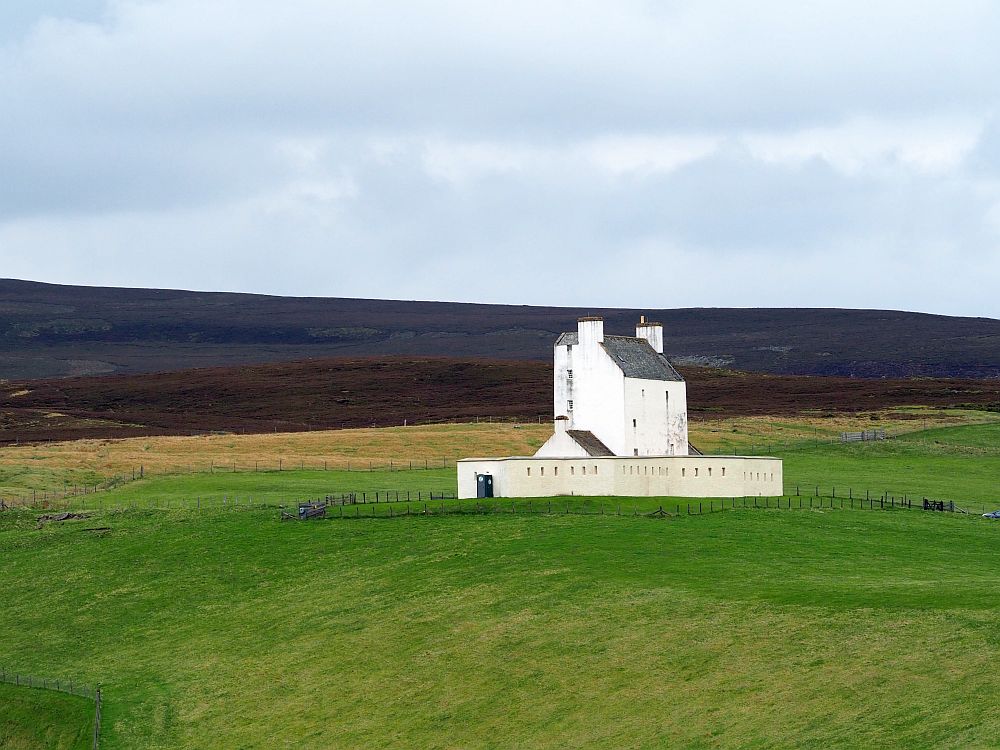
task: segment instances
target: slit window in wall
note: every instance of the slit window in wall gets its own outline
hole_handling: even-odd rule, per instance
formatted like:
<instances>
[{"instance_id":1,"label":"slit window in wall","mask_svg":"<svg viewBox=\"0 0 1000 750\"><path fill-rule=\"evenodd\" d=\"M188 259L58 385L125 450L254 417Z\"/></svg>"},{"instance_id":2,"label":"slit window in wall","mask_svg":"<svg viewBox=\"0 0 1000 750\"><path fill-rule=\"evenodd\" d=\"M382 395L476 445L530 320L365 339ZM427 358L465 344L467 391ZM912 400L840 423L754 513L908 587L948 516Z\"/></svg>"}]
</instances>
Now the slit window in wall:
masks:
<instances>
[{"instance_id":1,"label":"slit window in wall","mask_svg":"<svg viewBox=\"0 0 1000 750\"><path fill-rule=\"evenodd\" d=\"M724 466L721 470L721 474L724 478L726 474L726 470Z\"/></svg>"},{"instance_id":2,"label":"slit window in wall","mask_svg":"<svg viewBox=\"0 0 1000 750\"><path fill-rule=\"evenodd\" d=\"M554 466L556 467L553 467L553 474L554 476L558 476L558 466Z\"/></svg>"},{"instance_id":3,"label":"slit window in wall","mask_svg":"<svg viewBox=\"0 0 1000 750\"><path fill-rule=\"evenodd\" d=\"M572 369L568 369L567 372L567 379L573 379L573 371Z\"/></svg>"},{"instance_id":4,"label":"slit window in wall","mask_svg":"<svg viewBox=\"0 0 1000 750\"><path fill-rule=\"evenodd\" d=\"M593 468L593 473L596 475L598 473L598 469L597 465L594 465Z\"/></svg>"},{"instance_id":5,"label":"slit window in wall","mask_svg":"<svg viewBox=\"0 0 1000 750\"><path fill-rule=\"evenodd\" d=\"M712 468L709 467L707 470L709 478L710 477L712 476Z\"/></svg>"},{"instance_id":6,"label":"slit window in wall","mask_svg":"<svg viewBox=\"0 0 1000 750\"><path fill-rule=\"evenodd\" d=\"M682 468L682 477L685 477L686 475L686 468Z\"/></svg>"},{"instance_id":7,"label":"slit window in wall","mask_svg":"<svg viewBox=\"0 0 1000 750\"><path fill-rule=\"evenodd\" d=\"M638 448L635 448L634 451L634 456L638 456L639 454Z\"/></svg>"},{"instance_id":8,"label":"slit window in wall","mask_svg":"<svg viewBox=\"0 0 1000 750\"><path fill-rule=\"evenodd\" d=\"M585 475L587 474L587 470L585 465L583 466L582 467L582 474Z\"/></svg>"},{"instance_id":9,"label":"slit window in wall","mask_svg":"<svg viewBox=\"0 0 1000 750\"><path fill-rule=\"evenodd\" d=\"M568 411L573 411L574 405L573 400L568 400Z\"/></svg>"},{"instance_id":10,"label":"slit window in wall","mask_svg":"<svg viewBox=\"0 0 1000 750\"><path fill-rule=\"evenodd\" d=\"M636 428L637 426L637 420L635 419L632 420L633 424L633 428Z\"/></svg>"},{"instance_id":11,"label":"slit window in wall","mask_svg":"<svg viewBox=\"0 0 1000 750\"><path fill-rule=\"evenodd\" d=\"M575 475L575 467L571 466L570 468L571 470L571 475Z\"/></svg>"},{"instance_id":12,"label":"slit window in wall","mask_svg":"<svg viewBox=\"0 0 1000 750\"><path fill-rule=\"evenodd\" d=\"M645 394L645 390L643 389L641 389L641 397L643 397L644 399Z\"/></svg>"},{"instance_id":13,"label":"slit window in wall","mask_svg":"<svg viewBox=\"0 0 1000 750\"><path fill-rule=\"evenodd\" d=\"M699 470L700 469L696 468L694 470L694 475L696 478L699 474Z\"/></svg>"},{"instance_id":14,"label":"slit window in wall","mask_svg":"<svg viewBox=\"0 0 1000 750\"><path fill-rule=\"evenodd\" d=\"M529 467L527 467L527 476L531 476L531 468Z\"/></svg>"}]
</instances>

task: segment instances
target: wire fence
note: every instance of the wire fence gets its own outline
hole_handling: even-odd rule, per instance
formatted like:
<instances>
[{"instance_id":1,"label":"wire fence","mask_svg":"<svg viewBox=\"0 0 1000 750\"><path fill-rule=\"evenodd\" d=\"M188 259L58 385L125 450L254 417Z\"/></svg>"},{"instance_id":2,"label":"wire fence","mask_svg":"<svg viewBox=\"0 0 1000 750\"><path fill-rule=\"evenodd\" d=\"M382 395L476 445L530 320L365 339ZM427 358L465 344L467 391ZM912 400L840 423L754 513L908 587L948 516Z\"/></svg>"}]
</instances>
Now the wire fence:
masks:
<instances>
[{"instance_id":1,"label":"wire fence","mask_svg":"<svg viewBox=\"0 0 1000 750\"><path fill-rule=\"evenodd\" d=\"M268 474L293 471L338 472L364 473L412 471L457 468L458 458L435 457L396 459L355 459L345 458L323 459L287 459L222 462L210 460L206 463L185 462L158 469L151 469L141 464L130 468L128 472L116 474L97 483L67 485L61 490L32 490L30 494L24 493L0 497L0 511L6 506L57 507L71 507L63 502L70 498L80 498L120 489L132 482L155 477L203 474L240 474L257 473Z\"/></svg>"},{"instance_id":2,"label":"wire fence","mask_svg":"<svg viewBox=\"0 0 1000 750\"><path fill-rule=\"evenodd\" d=\"M474 499L460 499L455 491L419 489L368 489L308 494L296 497L267 495L196 495L188 497L116 497L106 499L102 496L31 502L6 507L0 500L0 511L5 507L52 511L51 516L40 517L37 522L71 520L74 512L146 510L238 510L260 508L288 508L300 503L322 503L332 506L385 506L393 504L430 503L452 501L468 506ZM859 490L849 487L824 487L813 485L786 487L783 496L733 498L731 507L863 508L886 507L914 507L914 502L928 499L923 495L906 492ZM639 498L630 498L645 507L663 501L666 507L673 506L677 514L686 506L712 509L726 501L710 498L691 499L690 503L678 502L676 498L648 496ZM979 501L958 501L951 499L933 498L937 502L947 503L952 509L967 512L985 513L994 508ZM553 503L573 504L603 502L609 507L615 507L616 501L612 497L592 499L571 496L567 498L554 498ZM514 503L525 502L537 504L537 500L512 499ZM509 502L497 497L492 503ZM781 506L787 497L790 504Z\"/></svg>"},{"instance_id":3,"label":"wire fence","mask_svg":"<svg viewBox=\"0 0 1000 750\"><path fill-rule=\"evenodd\" d=\"M94 701L94 718L92 738L92 750L97 750L99 745L101 730L102 698L102 690L100 685L95 686L72 680L64 680L37 676L8 670L4 667L0 667L0 683L22 687L55 691L86 698Z\"/></svg>"},{"instance_id":4,"label":"wire fence","mask_svg":"<svg viewBox=\"0 0 1000 750\"><path fill-rule=\"evenodd\" d=\"M393 501L382 507L375 504L330 504L326 518L343 519L401 518L415 516L464 515L549 515L660 517L698 516L736 510L767 510L854 509L861 510L910 509L963 511L950 503L896 496L861 499L802 496L756 497L742 497L706 499L683 503L655 503L640 508L638 503L620 503L583 500L574 504L565 498L525 500L479 499L449 504L442 499L436 504L430 501L422 503L401 501L403 507L395 511ZM927 507L931 502L940 507Z\"/></svg>"}]
</instances>

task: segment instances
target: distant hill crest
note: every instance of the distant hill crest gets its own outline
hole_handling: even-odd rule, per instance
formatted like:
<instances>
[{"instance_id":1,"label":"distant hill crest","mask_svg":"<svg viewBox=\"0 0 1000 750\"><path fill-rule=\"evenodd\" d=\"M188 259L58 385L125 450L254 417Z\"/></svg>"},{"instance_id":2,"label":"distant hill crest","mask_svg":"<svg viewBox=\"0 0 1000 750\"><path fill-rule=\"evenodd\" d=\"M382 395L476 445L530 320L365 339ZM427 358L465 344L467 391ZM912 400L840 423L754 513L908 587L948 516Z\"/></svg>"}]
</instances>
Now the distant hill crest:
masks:
<instances>
[{"instance_id":1,"label":"distant hill crest","mask_svg":"<svg viewBox=\"0 0 1000 750\"><path fill-rule=\"evenodd\" d=\"M664 323L665 352L674 362L782 374L813 374L876 377L938 376L980 378L1000 378L1000 320L878 310L761 308L609 309L329 298L300 298L234 293L68 286L0 279L0 379L46 378L88 374L169 371L200 367L287 361L311 357L400 355L550 360L554 338L583 315L601 314L610 333L629 333L642 313Z\"/></svg>"}]
</instances>

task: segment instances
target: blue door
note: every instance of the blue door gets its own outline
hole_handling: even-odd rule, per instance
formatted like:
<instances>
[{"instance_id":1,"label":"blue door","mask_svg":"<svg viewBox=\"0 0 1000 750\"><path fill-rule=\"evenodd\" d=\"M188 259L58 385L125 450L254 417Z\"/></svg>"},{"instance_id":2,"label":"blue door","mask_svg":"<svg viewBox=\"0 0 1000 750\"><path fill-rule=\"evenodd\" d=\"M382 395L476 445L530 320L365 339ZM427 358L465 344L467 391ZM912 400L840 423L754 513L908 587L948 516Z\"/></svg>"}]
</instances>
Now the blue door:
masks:
<instances>
[{"instance_id":1,"label":"blue door","mask_svg":"<svg viewBox=\"0 0 1000 750\"><path fill-rule=\"evenodd\" d=\"M492 475L486 474L477 474L477 498L491 498L494 496L493 491L493 479Z\"/></svg>"}]
</instances>

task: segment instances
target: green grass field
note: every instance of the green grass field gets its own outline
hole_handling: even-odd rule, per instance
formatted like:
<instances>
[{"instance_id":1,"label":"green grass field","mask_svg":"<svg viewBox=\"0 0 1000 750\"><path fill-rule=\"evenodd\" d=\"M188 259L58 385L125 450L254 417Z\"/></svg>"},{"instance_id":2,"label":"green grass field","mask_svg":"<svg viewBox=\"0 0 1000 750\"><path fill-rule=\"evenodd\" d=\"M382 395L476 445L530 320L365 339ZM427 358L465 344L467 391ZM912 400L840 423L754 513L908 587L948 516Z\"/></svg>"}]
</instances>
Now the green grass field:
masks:
<instances>
[{"instance_id":1,"label":"green grass field","mask_svg":"<svg viewBox=\"0 0 1000 750\"><path fill-rule=\"evenodd\" d=\"M935 429L911 433L891 440L869 443L804 445L778 453L784 459L785 495L819 495L845 497L852 489L856 498L887 492L892 495L953 500L961 507L980 511L1000 506L1000 422ZM349 492L366 493L372 500L377 492L383 500L387 491L425 500L428 493L455 493L456 484L454 468L393 471L296 470L288 471L199 472L157 476L125 484L110 491L69 499L70 507L108 507L134 504L141 507L218 506L249 503L292 504L298 501ZM640 508L656 507L661 501L622 499Z\"/></svg>"},{"instance_id":2,"label":"green grass field","mask_svg":"<svg viewBox=\"0 0 1000 750\"><path fill-rule=\"evenodd\" d=\"M0 748L7 750L91 750L94 710L93 702L84 698L54 691L0 684Z\"/></svg>"},{"instance_id":3,"label":"green grass field","mask_svg":"<svg viewBox=\"0 0 1000 750\"><path fill-rule=\"evenodd\" d=\"M104 748L210 748L831 747L972 748L1000 746L1000 719L991 704L1000 687L1000 587L1000 525L975 516L906 510L743 510L659 519L640 516L479 514L282 523L275 508L262 505L345 491L453 491L454 469L407 472L294 472L185 474L148 479L88 498L105 504L84 520L38 525L33 509L0 512L0 554L6 574L0 595L0 663L24 671L104 684ZM990 424L923 431L879 444L806 446L784 452L787 491L795 486L881 491L985 504L993 500L1000 463L1000 425ZM0 717L15 699L0 689ZM556 500L592 508L599 499ZM647 511L663 500L634 500Z\"/></svg>"},{"instance_id":4,"label":"green grass field","mask_svg":"<svg viewBox=\"0 0 1000 750\"><path fill-rule=\"evenodd\" d=\"M105 748L438 747L988 747L1000 736L1000 719L990 707L1000 684L995 664L1000 640L1000 592L994 582L1000 559L1000 527L978 518L908 511L737 511L664 520L591 516L455 516L281 524L272 508L234 512L128 511L37 529L31 512L0 515L0 546L9 576L0 593L0 658L37 673L70 674L105 685ZM86 532L84 526L110 526L110 533Z\"/></svg>"}]
</instances>

